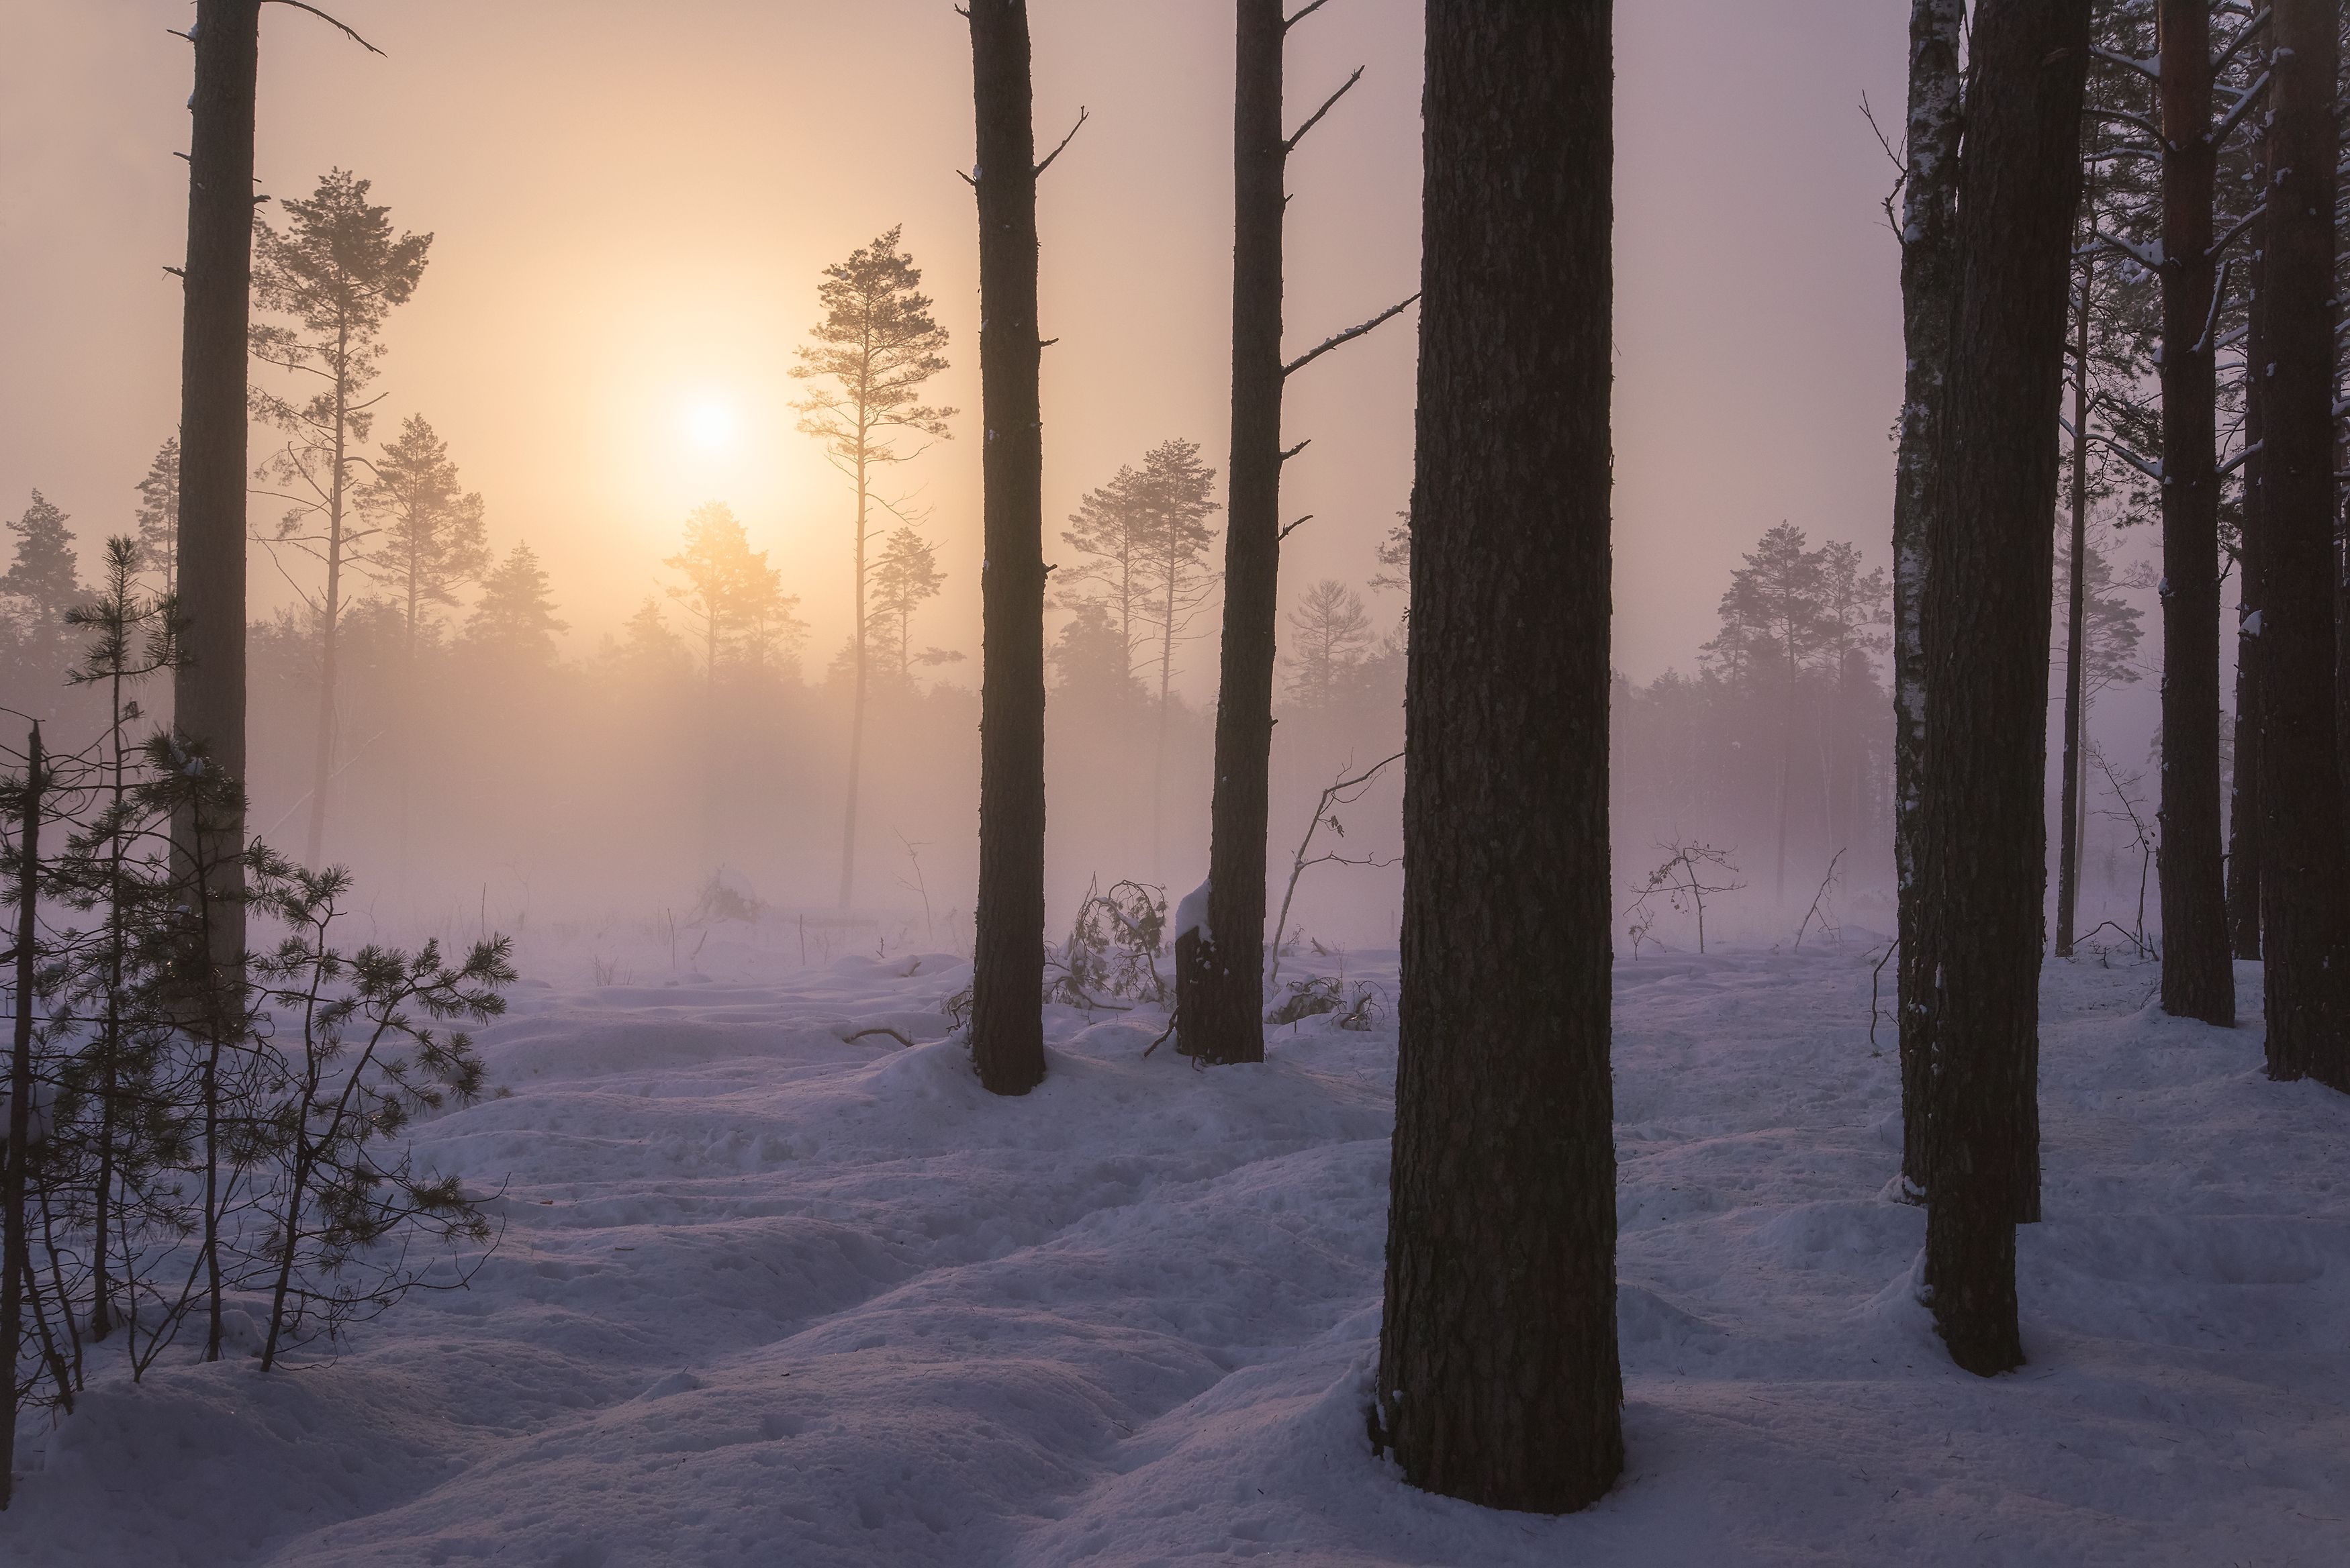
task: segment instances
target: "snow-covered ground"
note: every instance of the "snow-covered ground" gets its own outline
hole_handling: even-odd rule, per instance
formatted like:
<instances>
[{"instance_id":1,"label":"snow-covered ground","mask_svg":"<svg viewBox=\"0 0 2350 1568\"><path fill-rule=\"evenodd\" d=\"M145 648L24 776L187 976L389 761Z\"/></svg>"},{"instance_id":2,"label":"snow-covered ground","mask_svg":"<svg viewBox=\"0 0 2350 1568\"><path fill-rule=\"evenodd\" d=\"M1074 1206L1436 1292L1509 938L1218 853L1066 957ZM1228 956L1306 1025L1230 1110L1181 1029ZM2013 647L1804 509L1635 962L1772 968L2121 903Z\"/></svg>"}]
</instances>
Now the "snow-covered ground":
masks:
<instances>
[{"instance_id":1,"label":"snow-covered ground","mask_svg":"<svg viewBox=\"0 0 2350 1568\"><path fill-rule=\"evenodd\" d=\"M958 1045L841 1037L879 1023L934 1041L969 967L947 957L848 959L809 971L722 940L698 959L706 981L594 987L586 955L540 954L513 1013L486 1034L494 1081L513 1092L427 1125L429 1154L503 1196L504 1243L467 1293L414 1296L328 1366L261 1377L248 1359L96 1387L60 1428L25 1434L32 1473L0 1528L0 1561L47 1564L1170 1564L1257 1556L1318 1563L2327 1564L2350 1561L2350 1097L2262 1077L2257 1025L2222 1032L2157 1015L2151 968L2051 967L2043 1054L2047 1219L2021 1240L2028 1368L1990 1382L1951 1369L1910 1294L1923 1215L1879 1196L1897 1163L1896 1064L1868 1043L1870 967L1861 951L1650 958L1617 965L1620 1278L1628 1471L1599 1507L1565 1520L1490 1512L1413 1491L1366 1450L1362 1411L1378 1332L1394 1033L1279 1030L1264 1066L1201 1072L1149 1044L1158 1018L1050 1011L1051 1075L1024 1100L987 1096Z\"/></svg>"}]
</instances>

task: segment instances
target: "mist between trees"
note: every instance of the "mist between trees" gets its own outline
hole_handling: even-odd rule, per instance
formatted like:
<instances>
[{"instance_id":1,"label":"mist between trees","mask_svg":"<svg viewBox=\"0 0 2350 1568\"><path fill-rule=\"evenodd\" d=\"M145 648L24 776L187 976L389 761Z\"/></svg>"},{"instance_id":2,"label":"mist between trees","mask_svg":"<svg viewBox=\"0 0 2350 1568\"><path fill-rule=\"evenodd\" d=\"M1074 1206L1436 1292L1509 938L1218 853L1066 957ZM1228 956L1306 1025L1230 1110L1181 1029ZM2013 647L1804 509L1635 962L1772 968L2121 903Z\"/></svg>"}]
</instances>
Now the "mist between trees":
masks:
<instances>
[{"instance_id":1,"label":"mist between trees","mask_svg":"<svg viewBox=\"0 0 2350 1568\"><path fill-rule=\"evenodd\" d=\"M567 654L563 591L525 542L494 551L495 505L472 492L430 424L411 416L379 457L368 495L395 535L417 508L443 505L460 521L452 543L369 556L359 595L338 617L338 750L327 857L356 870L369 919L449 936L608 914L688 913L722 866L755 901L776 909L827 908L840 851L831 802L846 775L854 704L853 649L845 643L819 666L788 587L723 503L679 519L663 576L628 620ZM1614 852L1619 909L1667 845L1700 841L1729 851L1747 886L1708 909L1714 936L1788 938L1837 850L1836 913L1873 930L1890 926L1890 744L1884 576L1847 545L1781 524L1765 530L1721 592L1720 633L1681 671L1612 683ZM1153 568L1135 536L1167 530L1166 472L1179 473L1175 536L1213 542L1214 475L1188 441L1159 442L1084 495L1066 519L1048 637L1048 893L1058 929L1097 875L1185 890L1201 877L1213 718L1173 683L1214 653L1199 637L1215 586L1208 552L1182 545ZM936 945L968 943L978 701L958 659L927 641L921 611L942 576L922 535L899 524L876 551L861 857L869 876L860 909L910 914L926 893ZM1305 580L1284 592L1269 857L1284 866L1324 785L1400 746L1408 560L1402 524L1391 524L1368 578ZM9 526L16 550L0 588L7 657L0 703L42 717L67 750L104 724L98 696L61 679L88 639L64 616L92 593L78 576L75 521L37 497ZM252 827L265 839L292 838L307 815L324 658L317 615L288 607L252 628ZM2139 875L2137 840L2116 788L2147 810L2141 741L2129 730L2106 737L2115 781L2094 775L2083 826L2088 886L2121 912ZM1305 877L1285 937L1386 946L1401 873L1378 865ZM2091 550L2089 694L2137 682L2143 577ZM1400 784L1389 778L1344 815L1348 851L1394 860ZM169 448L126 496L124 526L133 536L172 473ZM171 561L141 546L140 582L162 589ZM1651 933L1676 947L1695 943L1669 913ZM1153 796L1164 839L1152 864Z\"/></svg>"}]
</instances>

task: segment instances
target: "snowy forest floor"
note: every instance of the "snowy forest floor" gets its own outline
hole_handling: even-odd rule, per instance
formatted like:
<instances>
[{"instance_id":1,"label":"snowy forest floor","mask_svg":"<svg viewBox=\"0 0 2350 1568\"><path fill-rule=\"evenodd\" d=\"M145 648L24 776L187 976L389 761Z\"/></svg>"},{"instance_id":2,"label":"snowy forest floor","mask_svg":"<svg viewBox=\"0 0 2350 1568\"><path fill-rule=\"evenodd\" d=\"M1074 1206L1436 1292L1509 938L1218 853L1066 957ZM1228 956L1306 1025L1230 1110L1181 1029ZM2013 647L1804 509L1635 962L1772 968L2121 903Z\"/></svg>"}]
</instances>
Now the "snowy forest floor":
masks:
<instances>
[{"instance_id":1,"label":"snowy forest floor","mask_svg":"<svg viewBox=\"0 0 2350 1568\"><path fill-rule=\"evenodd\" d=\"M2052 964L2043 995L2046 1221L2021 1232L2026 1369L1987 1382L1952 1369L1911 1295L1924 1215L1881 1196L1898 1164L1898 1083L1888 1026L1869 1044L1870 964L1859 950L1623 961L1614 971L1627 1474L1597 1508L1564 1520L1490 1512L1414 1491L1367 1451L1363 1414L1378 1325L1395 1034L1305 1024L1275 1032L1263 1066L1201 1072L1149 1043L1160 1019L1049 1009L1050 1076L1024 1100L987 1096L958 1045L840 1038L878 1023L934 1040L969 966L937 955L793 971L762 950L715 943L689 983L588 986L584 954L525 953L525 973L578 970L581 984L527 981L484 1045L500 1096L425 1125L425 1154L501 1197L502 1243L468 1291L414 1296L326 1366L262 1378L248 1359L160 1370L140 1389L109 1377L58 1427L26 1429L29 1478L0 1528L0 1561L62 1565L422 1564L1170 1564L1258 1556L1325 1564L2339 1563L2350 1512L2350 1097L2262 1077L2258 1025L2219 1031L2158 1014L2152 969Z\"/></svg>"}]
</instances>

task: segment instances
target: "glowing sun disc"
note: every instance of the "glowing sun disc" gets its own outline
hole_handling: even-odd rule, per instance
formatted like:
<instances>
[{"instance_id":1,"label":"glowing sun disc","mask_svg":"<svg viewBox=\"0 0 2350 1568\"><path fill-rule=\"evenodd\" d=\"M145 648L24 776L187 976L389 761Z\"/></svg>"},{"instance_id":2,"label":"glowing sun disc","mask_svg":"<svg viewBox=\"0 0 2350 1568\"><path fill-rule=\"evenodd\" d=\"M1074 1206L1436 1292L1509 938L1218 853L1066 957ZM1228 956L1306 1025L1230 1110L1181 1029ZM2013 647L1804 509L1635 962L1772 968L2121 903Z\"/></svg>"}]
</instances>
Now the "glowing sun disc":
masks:
<instances>
[{"instance_id":1,"label":"glowing sun disc","mask_svg":"<svg viewBox=\"0 0 2350 1568\"><path fill-rule=\"evenodd\" d=\"M683 412L681 422L685 434L695 447L707 452L723 451L733 444L739 432L739 421L733 409L722 402L705 400L690 406Z\"/></svg>"}]
</instances>

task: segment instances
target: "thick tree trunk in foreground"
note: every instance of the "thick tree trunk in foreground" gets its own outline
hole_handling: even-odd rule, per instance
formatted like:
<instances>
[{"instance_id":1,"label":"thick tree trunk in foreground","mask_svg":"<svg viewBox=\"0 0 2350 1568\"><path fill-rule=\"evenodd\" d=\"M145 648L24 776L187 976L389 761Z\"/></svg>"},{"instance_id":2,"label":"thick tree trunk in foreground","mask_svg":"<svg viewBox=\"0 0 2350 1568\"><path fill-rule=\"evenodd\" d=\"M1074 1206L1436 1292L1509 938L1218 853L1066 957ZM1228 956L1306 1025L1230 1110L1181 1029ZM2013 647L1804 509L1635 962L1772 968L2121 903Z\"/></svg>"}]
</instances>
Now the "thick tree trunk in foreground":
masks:
<instances>
[{"instance_id":1,"label":"thick tree trunk in foreground","mask_svg":"<svg viewBox=\"0 0 2350 1568\"><path fill-rule=\"evenodd\" d=\"M1184 1052L1214 1064L1263 1061L1263 937L1278 575L1284 140L1282 128L1284 21L1281 0L1237 0L1234 128L1235 228L1232 297L1232 392L1223 607L1211 812L1209 931L1194 967L1179 974Z\"/></svg>"},{"instance_id":2,"label":"thick tree trunk in foreground","mask_svg":"<svg viewBox=\"0 0 2350 1568\"><path fill-rule=\"evenodd\" d=\"M1966 154L1960 205L1960 283L1940 437L1940 502L1930 517L1924 634L1927 665L1925 917L1937 964L1927 1279L1936 1322L1959 1366L1985 1376L2022 1365L2014 1272L2014 1225L2037 1209L2037 984L2041 967L2046 832L2043 798L2054 496L2074 211L2081 183L2078 130L2087 55L2089 0L1980 0L1973 21Z\"/></svg>"},{"instance_id":3,"label":"thick tree trunk in foreground","mask_svg":"<svg viewBox=\"0 0 2350 1568\"><path fill-rule=\"evenodd\" d=\"M1965 0L1912 0L1904 222L1901 275L1907 369L1899 434L1894 518L1895 806L1898 932L1898 1010L1904 1115L1903 1178L1912 1194L1924 1192L1929 1170L1928 1078L1934 968L1919 910L1920 781L1926 718L1920 615L1925 589L1926 527L1939 485L1934 435L1947 374L1957 269L1955 216L1962 101L1959 51Z\"/></svg>"},{"instance_id":4,"label":"thick tree trunk in foreground","mask_svg":"<svg viewBox=\"0 0 2350 1568\"><path fill-rule=\"evenodd\" d=\"M2238 566L2240 588L2232 774L2230 803L2225 896L2231 954L2241 961L2262 959L2262 833L2259 655L2260 612L2265 597L2265 489L2262 464L2271 356L2267 348L2262 231L2256 233L2250 268L2250 303L2245 348L2243 488Z\"/></svg>"},{"instance_id":5,"label":"thick tree trunk in foreground","mask_svg":"<svg viewBox=\"0 0 2350 1568\"><path fill-rule=\"evenodd\" d=\"M2263 468L2266 580L2259 635L2265 1002L2268 1068L2274 1078L2310 1076L2350 1092L2350 866L2346 866L2336 729L2334 522L2335 96L2337 6L2316 0L2277 0L2273 14L2272 119L2264 285L2269 331Z\"/></svg>"},{"instance_id":6,"label":"thick tree trunk in foreground","mask_svg":"<svg viewBox=\"0 0 2350 1568\"><path fill-rule=\"evenodd\" d=\"M248 464L247 363L250 315L255 113L259 0L200 0L195 28L188 243L184 278L181 496L178 528L179 663L174 672L173 719L178 734L204 747L213 765L241 783L245 773L245 504ZM214 961L224 966L240 962L244 945L241 811L231 811L206 845L196 845L190 821L174 823L175 847L182 866L208 865L218 881L212 943Z\"/></svg>"},{"instance_id":7,"label":"thick tree trunk in foreground","mask_svg":"<svg viewBox=\"0 0 2350 1568\"><path fill-rule=\"evenodd\" d=\"M1045 1076L1041 1000L1044 931L1045 712L1037 244L1028 25L1024 0L970 0L968 9L973 47L981 275L984 553L980 863L971 1042L977 1071L984 1085L997 1094L1025 1094Z\"/></svg>"},{"instance_id":8,"label":"thick tree trunk in foreground","mask_svg":"<svg viewBox=\"0 0 2350 1568\"><path fill-rule=\"evenodd\" d=\"M1607 810L1612 98L1611 8L1604 4L1489 5L1479 0L1430 0L1427 21L1422 348L1419 377L1409 686L1400 1048L1378 1422L1413 1484L1488 1506L1551 1512L1581 1509L1607 1492L1624 1465L1615 1305Z\"/></svg>"},{"instance_id":9,"label":"thick tree trunk in foreground","mask_svg":"<svg viewBox=\"0 0 2350 1568\"><path fill-rule=\"evenodd\" d=\"M2163 642L2160 893L2163 940L2161 1002L2165 1012L2224 1026L2235 1022L2233 975L2225 916L2218 745L2220 719L2218 531L2220 484L2216 463L2216 383L2211 308L2217 280L2211 250L2216 157L2212 141L2210 0L2158 0L2162 158L2162 401Z\"/></svg>"},{"instance_id":10,"label":"thick tree trunk in foreground","mask_svg":"<svg viewBox=\"0 0 2350 1568\"><path fill-rule=\"evenodd\" d=\"M2054 947L2055 956L2067 959L2074 954L2077 909L2085 649L2087 483L2089 399L2088 385L2095 258L2094 251L2085 258L2075 311L2072 366L2072 466L2069 504L2067 644L2064 703L2057 916Z\"/></svg>"}]
</instances>

